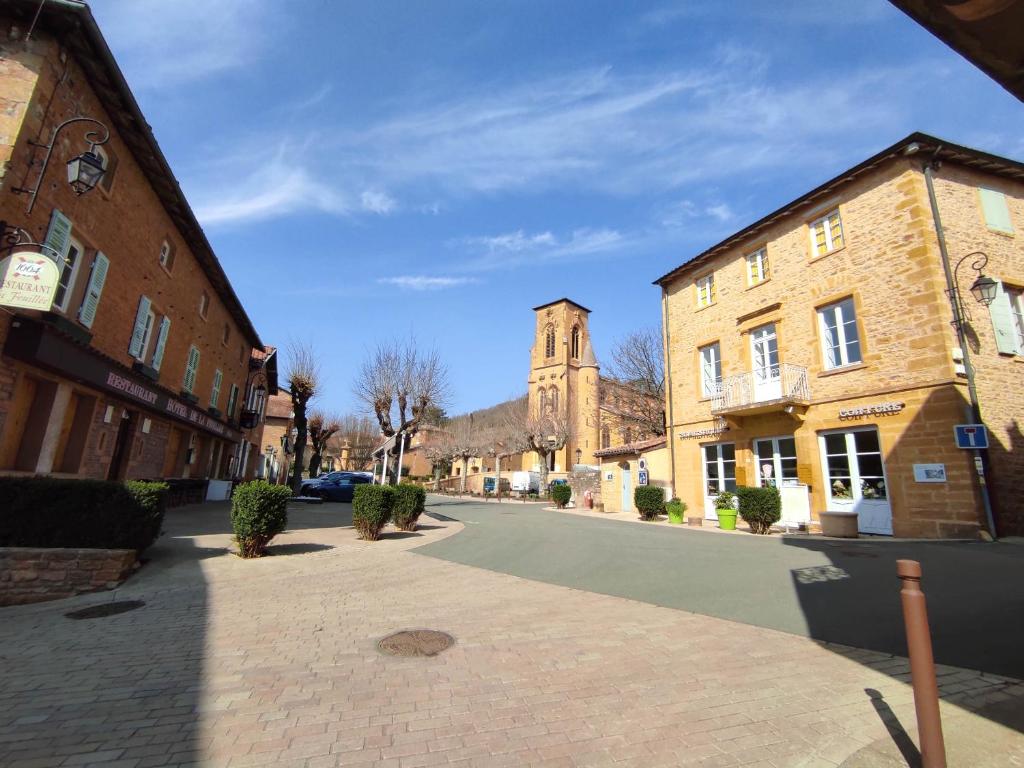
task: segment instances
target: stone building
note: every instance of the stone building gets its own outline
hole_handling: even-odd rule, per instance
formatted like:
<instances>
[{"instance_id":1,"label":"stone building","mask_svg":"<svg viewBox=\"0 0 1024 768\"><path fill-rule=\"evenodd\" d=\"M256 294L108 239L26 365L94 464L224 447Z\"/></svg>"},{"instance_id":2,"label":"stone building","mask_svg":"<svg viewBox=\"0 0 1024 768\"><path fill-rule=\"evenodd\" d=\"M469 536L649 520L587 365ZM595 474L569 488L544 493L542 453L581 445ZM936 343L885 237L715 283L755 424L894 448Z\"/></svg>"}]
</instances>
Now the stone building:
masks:
<instances>
[{"instance_id":1,"label":"stone building","mask_svg":"<svg viewBox=\"0 0 1024 768\"><path fill-rule=\"evenodd\" d=\"M1000 534L1021 533L1024 490L1024 298L1024 164L915 133L695 256L656 281L662 291L672 485L691 510L714 519L714 495L741 485L778 485L782 494L785 522L816 522L824 512L857 512L860 531L901 536L972 537L987 527L973 451L956 447L953 426L971 422L964 353L973 364L981 413L992 440L985 461ZM957 340L939 236L943 229L952 274L966 312L966 351ZM986 308L968 290L981 274L995 280L995 301ZM924 167L932 167L938 220L933 214Z\"/></svg>"},{"instance_id":2,"label":"stone building","mask_svg":"<svg viewBox=\"0 0 1024 768\"><path fill-rule=\"evenodd\" d=\"M239 423L252 351L265 348L206 239L86 5L12 0L0 12L0 218L5 226L2 257L19 252L41 255L55 263L60 279L47 307L0 312L0 471L96 478L236 478L251 470L241 453L249 442ZM64 181L71 169L99 165L104 173L90 192Z\"/></svg>"},{"instance_id":3,"label":"stone building","mask_svg":"<svg viewBox=\"0 0 1024 768\"><path fill-rule=\"evenodd\" d=\"M266 418L257 444L261 449L259 463L256 468L256 475L276 484L288 484L294 453L293 431L294 415L290 394L278 393L268 397L266 404Z\"/></svg>"}]
</instances>

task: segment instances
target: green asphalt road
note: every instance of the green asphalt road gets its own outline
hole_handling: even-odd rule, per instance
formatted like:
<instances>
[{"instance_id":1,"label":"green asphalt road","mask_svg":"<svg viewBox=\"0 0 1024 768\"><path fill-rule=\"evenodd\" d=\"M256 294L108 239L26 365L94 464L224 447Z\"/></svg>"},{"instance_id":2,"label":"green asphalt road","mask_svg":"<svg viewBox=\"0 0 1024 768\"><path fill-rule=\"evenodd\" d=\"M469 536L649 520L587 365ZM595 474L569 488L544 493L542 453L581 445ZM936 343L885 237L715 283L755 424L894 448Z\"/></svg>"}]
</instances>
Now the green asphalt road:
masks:
<instances>
[{"instance_id":1,"label":"green asphalt road","mask_svg":"<svg viewBox=\"0 0 1024 768\"><path fill-rule=\"evenodd\" d=\"M894 561L905 557L922 563L936 662L1024 679L1024 545L963 542L828 541L794 537L727 536L561 513L519 503L488 504L431 496L427 514L447 516L465 523L464 532L418 549L416 553L548 583L622 597L774 629L827 641L900 655L907 654Z\"/></svg>"}]
</instances>

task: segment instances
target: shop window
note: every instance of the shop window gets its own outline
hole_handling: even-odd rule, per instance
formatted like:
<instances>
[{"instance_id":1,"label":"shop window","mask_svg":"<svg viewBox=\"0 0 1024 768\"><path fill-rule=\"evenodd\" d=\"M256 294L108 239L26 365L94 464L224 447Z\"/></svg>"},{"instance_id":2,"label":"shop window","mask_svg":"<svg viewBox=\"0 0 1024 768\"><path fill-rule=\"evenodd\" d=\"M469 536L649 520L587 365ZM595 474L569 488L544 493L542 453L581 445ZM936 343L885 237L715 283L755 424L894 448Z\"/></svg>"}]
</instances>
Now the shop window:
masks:
<instances>
[{"instance_id":1,"label":"shop window","mask_svg":"<svg viewBox=\"0 0 1024 768\"><path fill-rule=\"evenodd\" d=\"M778 487L782 485L792 485L798 483L796 447L795 439L791 437L781 437L755 440L754 446L757 464L756 468L760 487Z\"/></svg>"},{"instance_id":2,"label":"shop window","mask_svg":"<svg viewBox=\"0 0 1024 768\"><path fill-rule=\"evenodd\" d=\"M717 342L700 348L700 362L701 390L704 397L713 397L721 391L722 371L719 345Z\"/></svg>"},{"instance_id":3,"label":"shop window","mask_svg":"<svg viewBox=\"0 0 1024 768\"><path fill-rule=\"evenodd\" d=\"M714 497L723 491L735 492L737 486L736 481L736 467L735 444L731 443L721 443L703 446L706 496Z\"/></svg>"},{"instance_id":4,"label":"shop window","mask_svg":"<svg viewBox=\"0 0 1024 768\"><path fill-rule=\"evenodd\" d=\"M979 188L979 196L982 210L986 225L990 230L1013 235L1014 231L1005 195L1001 192L985 188Z\"/></svg>"},{"instance_id":5,"label":"shop window","mask_svg":"<svg viewBox=\"0 0 1024 768\"><path fill-rule=\"evenodd\" d=\"M844 237L839 209L836 209L809 224L812 252L816 257L828 254L844 246Z\"/></svg>"},{"instance_id":6,"label":"shop window","mask_svg":"<svg viewBox=\"0 0 1024 768\"><path fill-rule=\"evenodd\" d=\"M822 449L827 477L827 490L831 500L840 502L887 501L887 488L884 477L884 471L877 430L873 428L863 429L828 433L821 436Z\"/></svg>"},{"instance_id":7,"label":"shop window","mask_svg":"<svg viewBox=\"0 0 1024 768\"><path fill-rule=\"evenodd\" d=\"M832 369L861 362L862 358L854 304L853 299L846 299L837 303L820 308L818 312L825 368Z\"/></svg>"}]
</instances>

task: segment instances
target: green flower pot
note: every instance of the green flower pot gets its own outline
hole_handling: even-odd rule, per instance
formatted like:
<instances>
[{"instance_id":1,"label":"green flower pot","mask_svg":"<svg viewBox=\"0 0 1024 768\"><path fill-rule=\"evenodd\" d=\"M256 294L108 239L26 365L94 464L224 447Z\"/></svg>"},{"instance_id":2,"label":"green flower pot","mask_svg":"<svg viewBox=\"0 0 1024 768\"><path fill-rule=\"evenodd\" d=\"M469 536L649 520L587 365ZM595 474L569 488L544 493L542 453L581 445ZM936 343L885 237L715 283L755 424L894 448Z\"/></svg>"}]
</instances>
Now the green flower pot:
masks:
<instances>
[{"instance_id":1,"label":"green flower pot","mask_svg":"<svg viewBox=\"0 0 1024 768\"><path fill-rule=\"evenodd\" d=\"M668 513L668 520L670 524L683 524L683 512L681 508L672 508L670 507L667 509Z\"/></svg>"},{"instance_id":2,"label":"green flower pot","mask_svg":"<svg viewBox=\"0 0 1024 768\"><path fill-rule=\"evenodd\" d=\"M737 510L729 510L719 509L716 510L720 529L725 530L735 530L736 528Z\"/></svg>"}]
</instances>

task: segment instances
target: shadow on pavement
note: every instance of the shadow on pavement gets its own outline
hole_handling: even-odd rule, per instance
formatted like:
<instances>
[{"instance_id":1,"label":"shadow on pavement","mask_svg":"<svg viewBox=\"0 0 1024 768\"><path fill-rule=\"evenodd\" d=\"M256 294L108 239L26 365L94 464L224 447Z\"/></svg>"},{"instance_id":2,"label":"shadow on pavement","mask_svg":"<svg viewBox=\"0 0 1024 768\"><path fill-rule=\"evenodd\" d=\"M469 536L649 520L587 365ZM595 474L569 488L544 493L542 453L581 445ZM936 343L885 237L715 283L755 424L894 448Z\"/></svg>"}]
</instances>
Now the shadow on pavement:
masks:
<instances>
[{"instance_id":1,"label":"shadow on pavement","mask_svg":"<svg viewBox=\"0 0 1024 768\"><path fill-rule=\"evenodd\" d=\"M303 543L299 544L288 544L272 545L267 548L266 556L281 556L305 554L325 551L335 549L334 545L327 545L311 543Z\"/></svg>"},{"instance_id":2,"label":"shadow on pavement","mask_svg":"<svg viewBox=\"0 0 1024 768\"><path fill-rule=\"evenodd\" d=\"M921 768L921 753L893 711L886 702L883 695L875 689L866 688L865 691L898 750L909 768Z\"/></svg>"}]
</instances>

